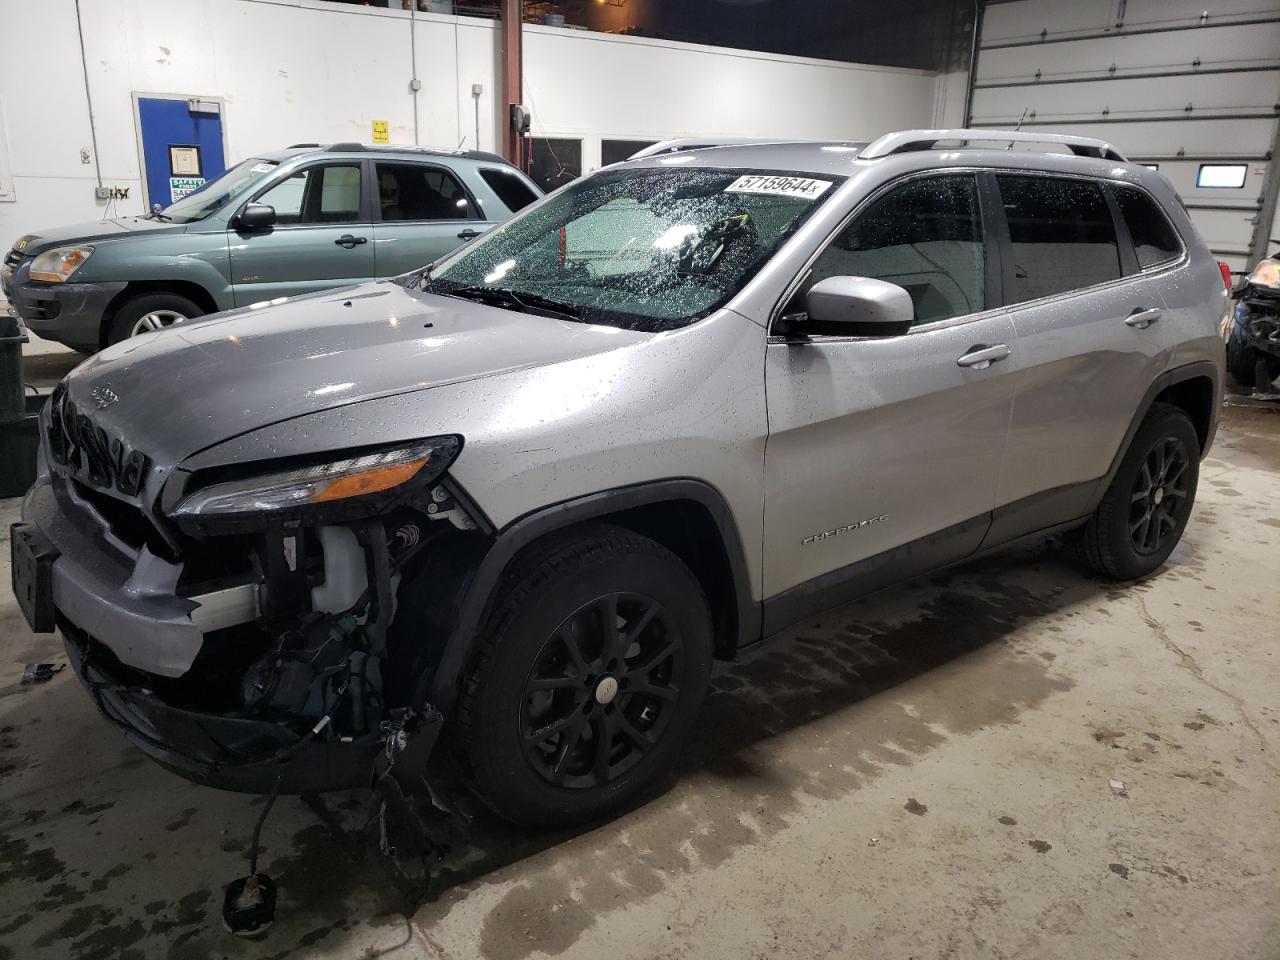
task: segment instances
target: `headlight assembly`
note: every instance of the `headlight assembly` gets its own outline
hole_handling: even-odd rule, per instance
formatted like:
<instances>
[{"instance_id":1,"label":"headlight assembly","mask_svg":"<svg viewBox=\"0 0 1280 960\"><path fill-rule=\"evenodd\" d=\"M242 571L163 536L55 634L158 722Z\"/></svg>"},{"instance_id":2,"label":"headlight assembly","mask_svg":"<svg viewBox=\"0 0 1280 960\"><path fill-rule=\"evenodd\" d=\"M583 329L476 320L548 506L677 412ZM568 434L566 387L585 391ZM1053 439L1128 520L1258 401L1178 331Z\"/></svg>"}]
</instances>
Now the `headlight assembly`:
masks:
<instances>
[{"instance_id":1,"label":"headlight assembly","mask_svg":"<svg viewBox=\"0 0 1280 960\"><path fill-rule=\"evenodd\" d=\"M443 436L324 463L212 484L197 490L183 499L172 512L174 518L210 519L255 516L266 518L302 514L334 508L354 508L358 511L360 498L394 492L412 481L415 487L430 484L446 470L461 449L461 437Z\"/></svg>"},{"instance_id":2,"label":"headlight assembly","mask_svg":"<svg viewBox=\"0 0 1280 960\"><path fill-rule=\"evenodd\" d=\"M39 254L33 260L30 271L30 277L34 280L59 283L66 282L75 272L92 254L95 249L91 246L76 246L55 248Z\"/></svg>"},{"instance_id":3,"label":"headlight assembly","mask_svg":"<svg viewBox=\"0 0 1280 960\"><path fill-rule=\"evenodd\" d=\"M1280 289L1280 259L1269 258L1259 262L1249 276L1247 282L1255 286L1273 289Z\"/></svg>"}]
</instances>

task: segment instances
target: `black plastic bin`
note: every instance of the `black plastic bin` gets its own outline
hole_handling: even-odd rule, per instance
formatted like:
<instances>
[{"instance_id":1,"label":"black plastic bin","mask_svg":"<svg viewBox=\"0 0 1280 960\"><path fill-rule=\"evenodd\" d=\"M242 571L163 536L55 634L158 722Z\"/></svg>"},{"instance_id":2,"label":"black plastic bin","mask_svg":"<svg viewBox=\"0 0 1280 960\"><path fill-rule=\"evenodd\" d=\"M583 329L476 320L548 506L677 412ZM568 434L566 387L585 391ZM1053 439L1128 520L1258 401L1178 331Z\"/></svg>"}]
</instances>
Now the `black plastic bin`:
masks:
<instances>
[{"instance_id":1,"label":"black plastic bin","mask_svg":"<svg viewBox=\"0 0 1280 960\"><path fill-rule=\"evenodd\" d=\"M21 496L34 481L38 445L37 414L46 398L42 396L26 396L22 378L22 346L28 339L25 327L18 318L0 314L0 498Z\"/></svg>"}]
</instances>

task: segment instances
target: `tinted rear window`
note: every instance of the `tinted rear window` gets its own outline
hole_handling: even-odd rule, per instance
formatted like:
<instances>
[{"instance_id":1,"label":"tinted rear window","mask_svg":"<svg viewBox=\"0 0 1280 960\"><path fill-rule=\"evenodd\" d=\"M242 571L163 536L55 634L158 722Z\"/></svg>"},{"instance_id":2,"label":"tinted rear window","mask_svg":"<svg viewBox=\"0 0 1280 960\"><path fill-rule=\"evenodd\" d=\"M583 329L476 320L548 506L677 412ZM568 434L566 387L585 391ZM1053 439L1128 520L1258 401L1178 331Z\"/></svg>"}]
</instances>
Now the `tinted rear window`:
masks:
<instances>
[{"instance_id":1,"label":"tinted rear window","mask_svg":"<svg viewBox=\"0 0 1280 960\"><path fill-rule=\"evenodd\" d=\"M480 169L480 175L488 185L511 212L516 212L538 199L537 194L514 172L492 168Z\"/></svg>"},{"instance_id":2,"label":"tinted rear window","mask_svg":"<svg viewBox=\"0 0 1280 960\"><path fill-rule=\"evenodd\" d=\"M1166 217L1153 201L1141 191L1131 187L1118 186L1113 188L1137 255L1140 266L1144 268L1176 258L1182 251L1177 235Z\"/></svg>"},{"instance_id":3,"label":"tinted rear window","mask_svg":"<svg viewBox=\"0 0 1280 960\"><path fill-rule=\"evenodd\" d=\"M1010 232L1013 257L1012 286L1005 291L1007 303L1023 302L1091 286L1121 277L1121 270L1113 220L1101 188L1097 183L1075 179L997 174L997 178Z\"/></svg>"}]
</instances>

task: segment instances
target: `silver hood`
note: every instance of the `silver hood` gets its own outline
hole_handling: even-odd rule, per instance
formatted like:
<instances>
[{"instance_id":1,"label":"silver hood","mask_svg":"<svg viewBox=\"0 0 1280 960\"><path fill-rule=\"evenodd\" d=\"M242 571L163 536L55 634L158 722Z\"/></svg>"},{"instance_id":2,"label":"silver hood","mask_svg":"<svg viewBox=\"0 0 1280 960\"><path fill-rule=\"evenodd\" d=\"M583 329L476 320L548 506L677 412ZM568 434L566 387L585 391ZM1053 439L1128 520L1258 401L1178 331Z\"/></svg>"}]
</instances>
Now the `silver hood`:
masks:
<instances>
[{"instance_id":1,"label":"silver hood","mask_svg":"<svg viewBox=\"0 0 1280 960\"><path fill-rule=\"evenodd\" d=\"M651 335L525 314L412 290L384 281L229 312L125 341L90 358L66 377L67 398L111 435L123 438L164 471L195 453L249 431L329 409L522 369L585 357L632 344ZM430 427L441 432L463 432L466 424L444 423Z\"/></svg>"}]
</instances>

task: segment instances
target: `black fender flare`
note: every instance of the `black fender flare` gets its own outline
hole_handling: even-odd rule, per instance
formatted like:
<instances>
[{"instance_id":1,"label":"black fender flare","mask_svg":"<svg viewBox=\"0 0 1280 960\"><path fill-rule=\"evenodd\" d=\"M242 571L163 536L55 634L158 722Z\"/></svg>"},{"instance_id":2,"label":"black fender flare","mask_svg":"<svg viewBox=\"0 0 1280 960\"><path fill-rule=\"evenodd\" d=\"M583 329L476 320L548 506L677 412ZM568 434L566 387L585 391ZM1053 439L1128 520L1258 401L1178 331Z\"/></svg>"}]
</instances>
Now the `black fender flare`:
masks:
<instances>
[{"instance_id":1,"label":"black fender flare","mask_svg":"<svg viewBox=\"0 0 1280 960\"><path fill-rule=\"evenodd\" d=\"M733 515L723 495L709 483L691 478L673 478L610 489L550 505L523 515L496 532L492 543L467 581L456 616L436 669L420 681L418 703L425 701L447 716L458 696L458 680L470 656L490 602L505 570L523 548L549 533L624 510L662 502L690 501L704 507L717 527L730 570L736 602L738 646L742 646L760 639L761 607L752 597L744 547Z\"/></svg>"},{"instance_id":2,"label":"black fender flare","mask_svg":"<svg viewBox=\"0 0 1280 960\"><path fill-rule=\"evenodd\" d=\"M1200 360L1167 370L1160 374L1147 389L1105 475L1096 482L1096 487L1090 499L1089 513L1095 510L1115 477L1135 435L1157 397L1168 388L1182 382L1199 377L1207 377L1213 385L1213 398L1204 446L1201 452L1202 459L1206 455L1215 437L1223 395L1223 380L1219 364L1209 360Z\"/></svg>"}]
</instances>

